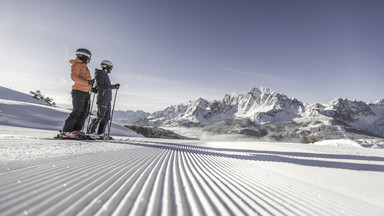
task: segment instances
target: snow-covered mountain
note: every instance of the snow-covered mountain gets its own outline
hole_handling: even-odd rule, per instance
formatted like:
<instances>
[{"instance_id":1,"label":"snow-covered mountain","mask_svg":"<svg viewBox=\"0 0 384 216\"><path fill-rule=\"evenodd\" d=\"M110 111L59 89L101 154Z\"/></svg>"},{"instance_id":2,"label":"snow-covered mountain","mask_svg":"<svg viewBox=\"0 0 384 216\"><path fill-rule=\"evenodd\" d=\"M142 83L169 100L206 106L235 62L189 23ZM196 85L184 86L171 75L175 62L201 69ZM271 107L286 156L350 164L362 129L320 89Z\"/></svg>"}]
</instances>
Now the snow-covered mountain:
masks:
<instances>
[{"instance_id":1,"label":"snow-covered mountain","mask_svg":"<svg viewBox=\"0 0 384 216\"><path fill-rule=\"evenodd\" d=\"M275 92L267 88L253 88L252 90L238 94L225 95L223 99L210 102L202 98L199 98L186 104L171 106L161 111L156 112L147 117L143 124L169 127L182 125L190 127L193 126L203 128L215 133L228 133L255 134L259 137L267 136L269 134L284 134L289 130L289 137L296 139L304 136L313 135L317 135L326 138L327 135L321 134L325 130L328 134L332 131L338 131L334 136L334 138L347 136L348 133L353 134L361 134L365 136L370 136L374 135L384 137L384 100L373 103L367 103L360 101L352 101L345 99L336 99L325 105L321 104L304 104L295 98L289 98L283 94ZM244 129L252 129L244 133ZM268 128L264 128L267 126L274 129Z\"/></svg>"},{"instance_id":2,"label":"snow-covered mountain","mask_svg":"<svg viewBox=\"0 0 384 216\"><path fill-rule=\"evenodd\" d=\"M124 111L120 110L115 110L113 116L113 121L122 125L127 124L133 123L141 120L144 119L150 115L150 113L139 110L135 111L129 110Z\"/></svg>"},{"instance_id":3,"label":"snow-covered mountain","mask_svg":"<svg viewBox=\"0 0 384 216\"><path fill-rule=\"evenodd\" d=\"M128 125L136 122L141 121L149 116L150 116L151 113L145 112L141 110L134 111L130 110L123 111L121 110L114 110L113 115L113 122L117 123L123 126L126 125ZM95 116L97 116L97 110L93 110L92 113Z\"/></svg>"},{"instance_id":4,"label":"snow-covered mountain","mask_svg":"<svg viewBox=\"0 0 384 216\"><path fill-rule=\"evenodd\" d=\"M334 100L325 106L322 105L320 113L326 116L330 117L334 119L348 124L352 126L366 130L382 137L384 137L384 100L379 100L381 101L367 103L362 101L353 101L339 98Z\"/></svg>"},{"instance_id":5,"label":"snow-covered mountain","mask_svg":"<svg viewBox=\"0 0 384 216\"><path fill-rule=\"evenodd\" d=\"M302 116L305 111L305 106L301 102L294 98L291 99L284 95L265 88L254 88L250 91L239 94L226 95L222 100L210 102L202 98L192 101L185 105L170 106L164 110L156 112L149 116L147 120L164 125L182 121L188 121L196 123L205 123L236 118L248 118L252 121L260 124L273 121L291 121L298 117Z\"/></svg>"}]
</instances>

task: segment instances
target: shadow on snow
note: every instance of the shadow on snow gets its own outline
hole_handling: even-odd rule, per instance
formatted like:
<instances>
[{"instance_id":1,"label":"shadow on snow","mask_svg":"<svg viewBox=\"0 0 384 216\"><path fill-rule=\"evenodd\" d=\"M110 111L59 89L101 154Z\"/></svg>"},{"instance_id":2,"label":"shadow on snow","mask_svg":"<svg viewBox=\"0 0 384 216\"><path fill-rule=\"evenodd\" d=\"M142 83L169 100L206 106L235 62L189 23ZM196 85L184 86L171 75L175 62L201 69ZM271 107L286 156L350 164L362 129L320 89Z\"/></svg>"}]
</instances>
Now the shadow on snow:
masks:
<instances>
[{"instance_id":1,"label":"shadow on snow","mask_svg":"<svg viewBox=\"0 0 384 216\"><path fill-rule=\"evenodd\" d=\"M299 165L320 167L329 168L333 168L353 170L364 171L369 171L384 172L384 165L370 164L352 162L320 160L323 159L348 160L373 161L384 161L384 157L335 154L322 154L312 153L294 152L270 151L238 149L216 148L200 146L194 146L181 144L161 142L151 143L143 143L121 142L114 142L116 143L133 145L154 148L158 148L204 155L229 158L245 160L260 161L273 162L290 163ZM292 158L294 157L306 157L304 158Z\"/></svg>"}]
</instances>

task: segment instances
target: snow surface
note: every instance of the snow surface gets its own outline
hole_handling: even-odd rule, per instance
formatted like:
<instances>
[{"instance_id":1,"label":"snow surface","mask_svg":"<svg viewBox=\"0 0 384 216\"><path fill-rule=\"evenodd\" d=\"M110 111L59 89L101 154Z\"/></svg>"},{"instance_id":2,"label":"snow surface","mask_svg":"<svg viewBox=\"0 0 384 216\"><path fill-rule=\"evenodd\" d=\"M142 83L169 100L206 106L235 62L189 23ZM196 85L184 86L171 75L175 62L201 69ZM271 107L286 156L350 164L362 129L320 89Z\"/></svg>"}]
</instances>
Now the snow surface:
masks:
<instances>
[{"instance_id":1,"label":"snow surface","mask_svg":"<svg viewBox=\"0 0 384 216\"><path fill-rule=\"evenodd\" d=\"M363 215L378 216L384 214L384 151L379 149L370 149L358 147L309 145L286 143L204 141L184 141L121 137L113 141L68 141L51 139L55 131L6 126L0 126L0 150L1 154L0 179L0 215L307 215Z\"/></svg>"},{"instance_id":2,"label":"snow surface","mask_svg":"<svg viewBox=\"0 0 384 216\"><path fill-rule=\"evenodd\" d=\"M205 141L147 139L130 132L123 131L111 141L92 141L58 140L52 139L57 133L58 122L67 116L66 112L61 112L57 109L28 102L2 98L0 102L0 216L17 215L295 215L309 216L314 215L359 215L384 216L384 150L375 148L363 148L361 144L381 146L380 140L337 140L318 143L314 145L287 143L258 142L241 140L229 141L229 135Z\"/></svg>"}]
</instances>

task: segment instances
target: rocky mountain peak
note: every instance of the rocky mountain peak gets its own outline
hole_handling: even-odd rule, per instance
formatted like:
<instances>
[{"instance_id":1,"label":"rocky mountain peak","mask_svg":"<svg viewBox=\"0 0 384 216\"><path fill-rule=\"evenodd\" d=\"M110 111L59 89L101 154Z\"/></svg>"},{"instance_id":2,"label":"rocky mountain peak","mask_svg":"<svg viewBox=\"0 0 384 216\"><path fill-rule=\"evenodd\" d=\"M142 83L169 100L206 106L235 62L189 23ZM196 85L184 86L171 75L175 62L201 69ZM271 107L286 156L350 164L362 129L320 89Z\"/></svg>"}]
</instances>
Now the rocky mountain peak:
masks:
<instances>
[{"instance_id":1,"label":"rocky mountain peak","mask_svg":"<svg viewBox=\"0 0 384 216\"><path fill-rule=\"evenodd\" d=\"M360 101L354 101L338 98L325 105L321 104L304 104L295 98L289 98L283 94L275 92L267 88L259 87L242 93L227 94L220 100L208 101L202 98L199 98L184 105L175 105L154 113L147 118L149 124L162 125L176 125L193 123L193 125L206 124L212 124L227 121L240 121L245 120L247 127L250 125L277 124L297 122L310 125L331 125L330 121L338 122L342 122L356 128L360 128L384 137L384 100L379 101L372 103L367 103ZM308 129L299 129L303 131Z\"/></svg>"},{"instance_id":2,"label":"rocky mountain peak","mask_svg":"<svg viewBox=\"0 0 384 216\"><path fill-rule=\"evenodd\" d=\"M344 122L351 123L356 122L360 117L364 117L375 116L375 114L371 108L368 104L362 101L353 101L346 99L337 98L330 102L330 103L325 109L325 110L329 110L332 112L327 112L331 115L329 116Z\"/></svg>"},{"instance_id":3,"label":"rocky mountain peak","mask_svg":"<svg viewBox=\"0 0 384 216\"><path fill-rule=\"evenodd\" d=\"M305 110L302 103L296 99L290 99L285 95L273 91L267 88L260 87L258 88L254 88L249 91L238 94L226 94L222 100L217 100L210 102L202 98L191 101L186 105L178 105L179 108L176 112L175 108L168 108L162 111L157 112L149 117L152 119L161 118L166 119L168 123L178 121L189 121L199 123L203 123L235 118L249 118L253 121L259 123L277 120L291 120Z\"/></svg>"}]
</instances>

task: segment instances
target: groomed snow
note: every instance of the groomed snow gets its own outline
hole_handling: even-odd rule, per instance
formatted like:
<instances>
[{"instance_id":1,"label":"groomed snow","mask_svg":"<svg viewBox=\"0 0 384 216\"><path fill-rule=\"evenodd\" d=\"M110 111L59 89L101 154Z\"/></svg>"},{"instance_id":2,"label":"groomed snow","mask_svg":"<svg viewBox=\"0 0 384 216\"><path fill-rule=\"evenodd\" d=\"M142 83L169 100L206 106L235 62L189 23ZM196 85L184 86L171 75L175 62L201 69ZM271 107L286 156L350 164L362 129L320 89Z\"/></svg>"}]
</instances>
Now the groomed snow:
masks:
<instances>
[{"instance_id":1,"label":"groomed snow","mask_svg":"<svg viewBox=\"0 0 384 216\"><path fill-rule=\"evenodd\" d=\"M0 215L200 215L357 215L382 216L384 212L384 151L380 149L371 149L351 146L309 145L285 143L206 141L193 141L165 140L125 137L119 137L113 141L72 141L54 140L55 131L6 126L0 126L0 150L1 154L0 187Z\"/></svg>"}]
</instances>

